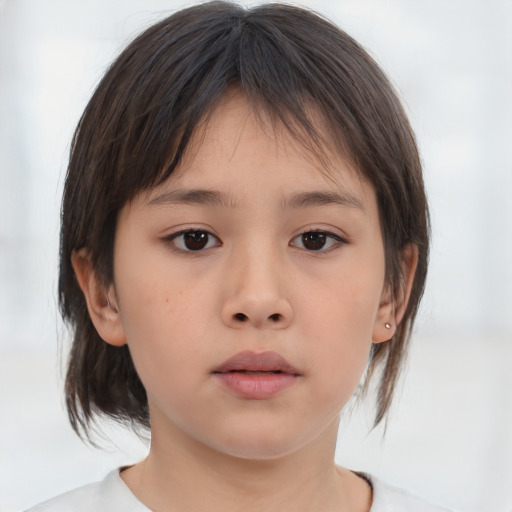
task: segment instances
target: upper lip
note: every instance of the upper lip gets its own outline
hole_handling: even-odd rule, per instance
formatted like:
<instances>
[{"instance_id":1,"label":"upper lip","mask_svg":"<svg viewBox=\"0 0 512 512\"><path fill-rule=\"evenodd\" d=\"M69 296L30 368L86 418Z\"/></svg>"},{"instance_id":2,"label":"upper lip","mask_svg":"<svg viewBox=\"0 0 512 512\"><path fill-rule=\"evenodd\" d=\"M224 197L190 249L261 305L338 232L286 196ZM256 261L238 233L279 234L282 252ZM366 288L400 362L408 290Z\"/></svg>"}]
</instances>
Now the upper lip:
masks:
<instances>
[{"instance_id":1,"label":"upper lip","mask_svg":"<svg viewBox=\"0 0 512 512\"><path fill-rule=\"evenodd\" d=\"M224 373L232 371L250 371L273 372L281 372L296 375L300 375L299 370L292 366L286 359L276 352L268 351L258 353L247 350L238 353L228 359L219 366L214 369L213 373Z\"/></svg>"}]
</instances>

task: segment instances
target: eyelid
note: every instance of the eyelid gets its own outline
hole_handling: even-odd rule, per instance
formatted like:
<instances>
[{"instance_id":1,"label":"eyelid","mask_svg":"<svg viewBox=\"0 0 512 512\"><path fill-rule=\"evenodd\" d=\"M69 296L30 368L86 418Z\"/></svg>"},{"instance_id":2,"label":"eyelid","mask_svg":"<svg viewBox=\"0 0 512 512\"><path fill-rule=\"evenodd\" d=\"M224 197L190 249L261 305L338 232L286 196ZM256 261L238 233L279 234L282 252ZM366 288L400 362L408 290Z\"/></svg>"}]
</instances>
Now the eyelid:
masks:
<instances>
[{"instance_id":1,"label":"eyelid","mask_svg":"<svg viewBox=\"0 0 512 512\"><path fill-rule=\"evenodd\" d=\"M212 232L205 228L197 227L190 226L171 233L161 238L169 244L172 250L177 252L191 254L199 254L205 251L214 247L218 247L222 245L222 243L218 236L214 235ZM208 237L213 239L217 241L214 246L207 246L203 248L197 250L193 250L182 247L178 247L175 242L180 237L188 233L193 233L195 232L207 233Z\"/></svg>"},{"instance_id":2,"label":"eyelid","mask_svg":"<svg viewBox=\"0 0 512 512\"><path fill-rule=\"evenodd\" d=\"M319 233L323 234L328 238L333 239L335 242L328 247L315 250L308 249L304 247L300 247L298 248L312 254L324 254L336 249L342 246L349 244L349 240L345 237L339 234L333 232L326 229L318 228L309 228L302 230L299 234L292 238L290 245L292 245L292 242L306 234L311 233Z\"/></svg>"}]
</instances>

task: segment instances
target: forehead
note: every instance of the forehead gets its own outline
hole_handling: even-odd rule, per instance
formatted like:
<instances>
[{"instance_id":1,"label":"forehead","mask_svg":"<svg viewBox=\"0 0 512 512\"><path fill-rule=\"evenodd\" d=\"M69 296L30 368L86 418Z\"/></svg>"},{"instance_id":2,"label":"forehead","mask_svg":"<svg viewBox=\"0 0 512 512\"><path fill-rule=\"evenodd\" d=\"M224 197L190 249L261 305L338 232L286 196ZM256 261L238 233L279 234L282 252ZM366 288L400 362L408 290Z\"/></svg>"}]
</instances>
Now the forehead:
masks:
<instances>
[{"instance_id":1,"label":"forehead","mask_svg":"<svg viewBox=\"0 0 512 512\"><path fill-rule=\"evenodd\" d=\"M195 131L180 164L166 182L145 194L147 201L152 201L161 189L223 189L227 195L251 197L254 187L266 188L270 196L272 191L281 193L312 190L341 194L352 200L356 206L366 202L368 194L373 195L373 189L330 136L319 115L310 109L319 139L307 138L297 126L285 126L283 122L273 119L265 110L255 108L243 93L233 90L225 96L208 117Z\"/></svg>"}]
</instances>

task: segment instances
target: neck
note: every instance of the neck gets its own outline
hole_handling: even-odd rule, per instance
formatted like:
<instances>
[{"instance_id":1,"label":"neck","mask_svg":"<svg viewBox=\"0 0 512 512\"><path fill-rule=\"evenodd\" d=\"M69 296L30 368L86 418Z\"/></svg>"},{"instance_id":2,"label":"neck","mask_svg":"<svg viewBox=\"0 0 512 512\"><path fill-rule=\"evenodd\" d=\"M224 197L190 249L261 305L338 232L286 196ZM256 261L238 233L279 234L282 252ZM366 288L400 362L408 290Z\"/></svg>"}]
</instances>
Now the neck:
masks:
<instances>
[{"instance_id":1,"label":"neck","mask_svg":"<svg viewBox=\"0 0 512 512\"><path fill-rule=\"evenodd\" d=\"M153 432L150 453L144 461L123 472L123 478L137 497L153 511L203 510L210 512L240 511L247 512L259 511L274 512L286 510L297 512L308 512L312 510L326 512L367 512L370 506L371 496L368 485L351 472L335 466L334 455L337 433L337 422L333 422L316 442L292 454L269 460L251 460L230 456L207 447L190 438L181 439L169 446L157 432Z\"/></svg>"}]
</instances>

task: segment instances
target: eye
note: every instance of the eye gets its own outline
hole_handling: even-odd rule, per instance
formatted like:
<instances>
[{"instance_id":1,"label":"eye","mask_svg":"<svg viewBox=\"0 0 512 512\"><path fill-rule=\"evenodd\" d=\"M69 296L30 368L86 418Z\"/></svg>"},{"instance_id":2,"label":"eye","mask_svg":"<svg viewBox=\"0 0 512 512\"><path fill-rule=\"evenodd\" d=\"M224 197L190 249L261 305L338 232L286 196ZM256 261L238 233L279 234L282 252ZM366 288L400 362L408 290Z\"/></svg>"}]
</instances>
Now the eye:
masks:
<instances>
[{"instance_id":1,"label":"eye","mask_svg":"<svg viewBox=\"0 0 512 512\"><path fill-rule=\"evenodd\" d=\"M292 240L291 245L309 251L326 252L342 244L344 244L348 242L339 236L329 232L317 230L311 230L303 233Z\"/></svg>"},{"instance_id":2,"label":"eye","mask_svg":"<svg viewBox=\"0 0 512 512\"><path fill-rule=\"evenodd\" d=\"M191 230L186 230L175 233L166 238L166 239L170 241L175 248L181 251L190 252L195 252L200 251L221 245L220 241L217 237L205 230L201 230L189 229Z\"/></svg>"}]
</instances>

